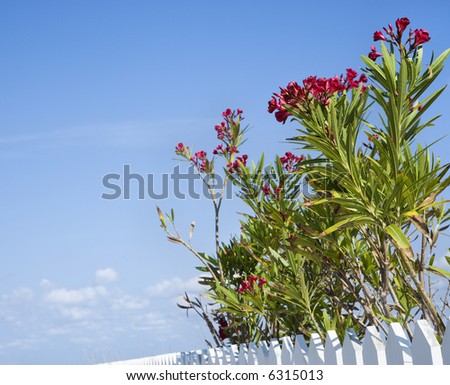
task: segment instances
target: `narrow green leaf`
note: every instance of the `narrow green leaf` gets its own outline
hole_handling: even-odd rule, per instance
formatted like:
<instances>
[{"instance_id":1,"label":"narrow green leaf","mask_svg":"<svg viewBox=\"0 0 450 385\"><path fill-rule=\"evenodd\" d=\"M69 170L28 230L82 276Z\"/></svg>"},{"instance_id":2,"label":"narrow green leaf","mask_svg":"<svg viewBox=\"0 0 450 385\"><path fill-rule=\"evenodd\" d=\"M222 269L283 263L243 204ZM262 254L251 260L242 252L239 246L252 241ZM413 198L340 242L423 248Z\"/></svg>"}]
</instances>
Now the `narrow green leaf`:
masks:
<instances>
[{"instance_id":1,"label":"narrow green leaf","mask_svg":"<svg viewBox=\"0 0 450 385\"><path fill-rule=\"evenodd\" d=\"M407 238L400 228L394 224L390 225L386 227L386 232L388 233L396 247L400 249L400 251L406 255L409 259L414 260L414 255L411 247L409 242Z\"/></svg>"}]
</instances>

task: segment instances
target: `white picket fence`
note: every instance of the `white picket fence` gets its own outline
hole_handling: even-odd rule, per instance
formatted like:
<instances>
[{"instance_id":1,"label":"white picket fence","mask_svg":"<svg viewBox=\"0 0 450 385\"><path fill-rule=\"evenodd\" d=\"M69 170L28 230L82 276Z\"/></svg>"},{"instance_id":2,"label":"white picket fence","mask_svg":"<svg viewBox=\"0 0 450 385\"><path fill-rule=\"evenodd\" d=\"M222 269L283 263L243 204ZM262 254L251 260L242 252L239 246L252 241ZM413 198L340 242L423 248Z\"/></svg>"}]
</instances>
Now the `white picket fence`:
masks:
<instances>
[{"instance_id":1,"label":"white picket fence","mask_svg":"<svg viewBox=\"0 0 450 385\"><path fill-rule=\"evenodd\" d=\"M352 329L347 330L343 345L341 345L336 333L332 331L327 332L325 344L323 344L319 334L311 335L309 347L302 335L296 336L295 341L288 337L283 337L281 341L272 340L270 344L263 342L257 346L251 342L248 346L242 345L223 348L206 349L188 352L173 353L144 358L122 361L117 361L109 364L146 365L353 365L406 365L417 364L450 365L450 328L448 326L441 346L438 342L433 329L427 321L421 319L416 324L411 342L399 323L390 324L387 338L383 338L374 326L369 326L361 342Z\"/></svg>"}]
</instances>

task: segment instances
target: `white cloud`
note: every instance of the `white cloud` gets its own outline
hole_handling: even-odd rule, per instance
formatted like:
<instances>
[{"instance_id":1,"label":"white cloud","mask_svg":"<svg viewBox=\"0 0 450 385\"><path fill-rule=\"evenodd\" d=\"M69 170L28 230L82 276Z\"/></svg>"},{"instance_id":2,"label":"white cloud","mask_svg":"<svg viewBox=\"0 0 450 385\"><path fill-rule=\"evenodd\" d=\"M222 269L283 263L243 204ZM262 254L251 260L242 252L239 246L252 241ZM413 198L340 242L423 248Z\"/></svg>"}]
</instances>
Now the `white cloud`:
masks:
<instances>
[{"instance_id":1,"label":"white cloud","mask_svg":"<svg viewBox=\"0 0 450 385\"><path fill-rule=\"evenodd\" d=\"M70 307L68 308L61 308L60 310L63 315L77 321L85 319L91 317L92 313L92 311L91 310L77 307Z\"/></svg>"},{"instance_id":2,"label":"white cloud","mask_svg":"<svg viewBox=\"0 0 450 385\"><path fill-rule=\"evenodd\" d=\"M152 297L161 297L165 298L170 297L181 295L187 292L188 294L204 292L204 288L198 283L199 277L195 277L187 280L184 280L178 277L173 277L173 278L159 282L151 286L146 289L147 294Z\"/></svg>"},{"instance_id":3,"label":"white cloud","mask_svg":"<svg viewBox=\"0 0 450 385\"><path fill-rule=\"evenodd\" d=\"M44 289L50 289L54 286L51 281L48 281L50 280L43 278L40 282L40 287Z\"/></svg>"},{"instance_id":4,"label":"white cloud","mask_svg":"<svg viewBox=\"0 0 450 385\"><path fill-rule=\"evenodd\" d=\"M18 301L25 301L33 299L34 295L32 290L30 288L26 287L20 287L20 288L13 290L12 294L11 296L13 300Z\"/></svg>"},{"instance_id":5,"label":"white cloud","mask_svg":"<svg viewBox=\"0 0 450 385\"><path fill-rule=\"evenodd\" d=\"M69 290L64 288L51 290L46 295L45 299L49 302L59 304L77 304L90 302L94 302L100 297L104 297L107 293L106 289L102 286L97 286L93 287L89 287L73 290Z\"/></svg>"},{"instance_id":6,"label":"white cloud","mask_svg":"<svg viewBox=\"0 0 450 385\"><path fill-rule=\"evenodd\" d=\"M129 295L123 295L117 296L113 301L112 308L115 310L119 310L123 309L128 310L139 310L144 308L148 306L149 305L149 301L145 299L141 299L133 297Z\"/></svg>"},{"instance_id":7,"label":"white cloud","mask_svg":"<svg viewBox=\"0 0 450 385\"><path fill-rule=\"evenodd\" d=\"M95 275L95 279L97 284L103 284L115 282L118 280L118 274L114 269L110 268L104 268L106 269L101 269L96 271Z\"/></svg>"}]
</instances>

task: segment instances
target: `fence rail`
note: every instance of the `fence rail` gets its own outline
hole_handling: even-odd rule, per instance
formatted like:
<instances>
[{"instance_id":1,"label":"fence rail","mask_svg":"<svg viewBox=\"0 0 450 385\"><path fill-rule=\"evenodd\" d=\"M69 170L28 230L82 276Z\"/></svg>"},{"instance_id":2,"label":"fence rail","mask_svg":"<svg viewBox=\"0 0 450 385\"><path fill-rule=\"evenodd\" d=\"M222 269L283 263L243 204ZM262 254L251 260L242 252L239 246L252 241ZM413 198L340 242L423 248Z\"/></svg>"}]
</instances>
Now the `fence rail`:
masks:
<instances>
[{"instance_id":1,"label":"fence rail","mask_svg":"<svg viewBox=\"0 0 450 385\"><path fill-rule=\"evenodd\" d=\"M137 359L113 362L109 364L154 365L321 365L350 365L354 364L375 365L407 365L416 364L450 365L450 328L448 326L441 345L437 340L433 329L427 321L421 319L416 324L411 342L399 323L391 324L386 338L382 337L374 325L367 328L364 338L360 341L352 329L347 330L342 346L335 331L328 331L324 345L318 334L312 334L308 347L303 335L297 335L294 340L288 337L284 337L279 341L273 339L270 343L262 342L257 346L253 343L247 345L231 345L230 347L205 349L187 352L173 353Z\"/></svg>"}]
</instances>

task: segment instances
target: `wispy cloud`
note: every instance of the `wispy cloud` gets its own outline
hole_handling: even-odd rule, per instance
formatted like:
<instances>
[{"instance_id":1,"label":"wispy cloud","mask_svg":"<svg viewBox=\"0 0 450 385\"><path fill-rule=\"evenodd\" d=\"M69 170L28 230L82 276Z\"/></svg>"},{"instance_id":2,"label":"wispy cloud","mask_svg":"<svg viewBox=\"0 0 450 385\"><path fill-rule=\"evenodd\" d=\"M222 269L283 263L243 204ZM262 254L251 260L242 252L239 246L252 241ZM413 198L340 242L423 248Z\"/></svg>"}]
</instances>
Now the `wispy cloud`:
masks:
<instances>
[{"instance_id":1,"label":"wispy cloud","mask_svg":"<svg viewBox=\"0 0 450 385\"><path fill-rule=\"evenodd\" d=\"M101 269L96 271L95 276L95 280L97 284L103 284L112 283L117 281L119 277L118 273L113 269L111 268L104 268L106 269Z\"/></svg>"},{"instance_id":2,"label":"wispy cloud","mask_svg":"<svg viewBox=\"0 0 450 385\"><path fill-rule=\"evenodd\" d=\"M187 129L194 131L209 124L206 120L192 119L170 119L150 121L134 121L94 123L82 125L74 127L46 130L42 130L35 132L29 132L0 137L0 148L5 147L3 150L28 145L60 148L62 146L106 146L121 147L142 148L157 147L161 145L161 140L167 139L175 142L179 134L180 130ZM161 132L164 132L164 136L161 136ZM158 136L158 140L154 139Z\"/></svg>"},{"instance_id":3,"label":"wispy cloud","mask_svg":"<svg viewBox=\"0 0 450 385\"><path fill-rule=\"evenodd\" d=\"M91 304L95 302L101 297L105 297L108 291L102 286L95 286L93 287L87 287L78 289L74 289L70 290L65 288L57 289L52 290L45 295L45 300L51 303L60 304L76 304L89 303Z\"/></svg>"},{"instance_id":4,"label":"wispy cloud","mask_svg":"<svg viewBox=\"0 0 450 385\"><path fill-rule=\"evenodd\" d=\"M64 344L66 350L93 347L99 352L113 349L119 353L124 349L123 342L130 341L130 336L138 341L146 340L148 349L163 349L167 342L171 340L171 346L176 346L181 340L184 344L187 340L179 333L187 321L185 314L176 307L173 301L176 297L186 291L191 294L200 293L203 289L198 283L198 277L187 279L173 277L156 283L148 288L136 293L125 292L120 286L119 273L112 267L105 267L91 273L95 282L92 286L72 287L61 286L44 278L37 284L35 289L28 287L20 287L0 296L0 320L7 329L14 330L10 335L4 334L0 338L0 363L8 360L6 353L8 349L16 352L19 357L20 352L31 348L37 349ZM200 333L198 326L193 325L192 333L186 339L195 339ZM149 355L152 351L143 351L141 355Z\"/></svg>"},{"instance_id":5,"label":"wispy cloud","mask_svg":"<svg viewBox=\"0 0 450 385\"><path fill-rule=\"evenodd\" d=\"M155 297L164 298L172 297L184 294L186 292L192 294L204 292L204 288L198 283L199 277L194 277L188 280L184 280L178 277L172 277L174 278L167 279L157 283L151 286L146 289L146 293L151 297Z\"/></svg>"}]
</instances>

